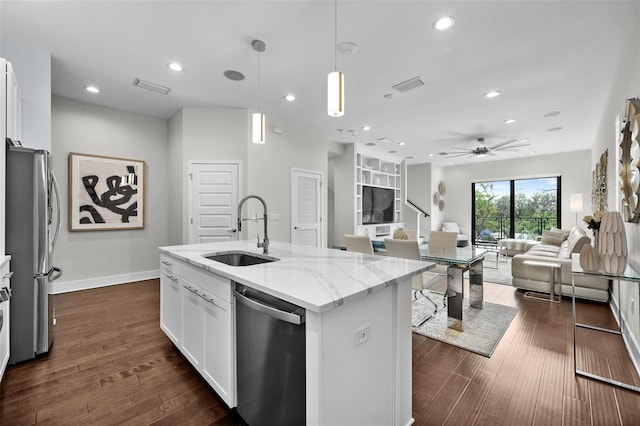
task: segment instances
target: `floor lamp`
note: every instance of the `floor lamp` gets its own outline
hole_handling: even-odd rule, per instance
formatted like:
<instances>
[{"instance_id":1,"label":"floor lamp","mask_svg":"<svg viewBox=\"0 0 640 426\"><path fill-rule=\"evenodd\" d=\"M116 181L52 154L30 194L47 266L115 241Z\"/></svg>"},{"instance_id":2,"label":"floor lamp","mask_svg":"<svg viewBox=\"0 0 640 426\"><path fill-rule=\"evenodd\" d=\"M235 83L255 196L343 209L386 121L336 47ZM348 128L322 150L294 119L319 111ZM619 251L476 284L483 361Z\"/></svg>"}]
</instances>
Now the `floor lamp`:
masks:
<instances>
[{"instance_id":1,"label":"floor lamp","mask_svg":"<svg viewBox=\"0 0 640 426\"><path fill-rule=\"evenodd\" d=\"M569 206L570 212L571 212L575 213L576 223L577 226L577 222L578 212L581 212L583 209L583 194L581 193L571 193L570 195Z\"/></svg>"}]
</instances>

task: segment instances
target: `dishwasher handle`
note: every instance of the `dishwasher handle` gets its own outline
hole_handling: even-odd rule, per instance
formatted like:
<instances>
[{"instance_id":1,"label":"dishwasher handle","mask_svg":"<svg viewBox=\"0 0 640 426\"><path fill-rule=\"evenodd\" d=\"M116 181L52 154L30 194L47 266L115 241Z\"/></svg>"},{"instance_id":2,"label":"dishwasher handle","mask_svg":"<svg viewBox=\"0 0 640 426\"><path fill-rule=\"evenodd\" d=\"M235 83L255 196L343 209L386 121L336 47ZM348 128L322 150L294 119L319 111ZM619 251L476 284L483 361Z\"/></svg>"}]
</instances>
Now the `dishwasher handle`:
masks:
<instances>
[{"instance_id":1,"label":"dishwasher handle","mask_svg":"<svg viewBox=\"0 0 640 426\"><path fill-rule=\"evenodd\" d=\"M234 289L234 294L237 301L254 310L268 315L272 317L292 324L299 325L304 323L305 319L304 315L283 311L255 300L246 296Z\"/></svg>"}]
</instances>

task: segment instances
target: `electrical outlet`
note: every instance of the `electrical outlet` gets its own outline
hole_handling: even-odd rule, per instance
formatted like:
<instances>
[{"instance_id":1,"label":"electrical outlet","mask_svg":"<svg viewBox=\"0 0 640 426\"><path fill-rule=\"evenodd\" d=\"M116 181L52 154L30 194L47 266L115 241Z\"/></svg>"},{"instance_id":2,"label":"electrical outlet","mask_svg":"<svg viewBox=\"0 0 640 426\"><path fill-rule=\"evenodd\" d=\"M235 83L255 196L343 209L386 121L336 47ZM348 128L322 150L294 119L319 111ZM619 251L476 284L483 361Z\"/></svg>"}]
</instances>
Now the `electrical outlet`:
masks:
<instances>
[{"instance_id":1,"label":"electrical outlet","mask_svg":"<svg viewBox=\"0 0 640 426\"><path fill-rule=\"evenodd\" d=\"M280 214L278 213L272 213L269 215L269 219L272 221L279 221L280 219Z\"/></svg>"},{"instance_id":2,"label":"electrical outlet","mask_svg":"<svg viewBox=\"0 0 640 426\"><path fill-rule=\"evenodd\" d=\"M363 343L369 339L370 333L370 326L368 325L364 327L357 330L356 329L355 341L355 345L357 346Z\"/></svg>"}]
</instances>

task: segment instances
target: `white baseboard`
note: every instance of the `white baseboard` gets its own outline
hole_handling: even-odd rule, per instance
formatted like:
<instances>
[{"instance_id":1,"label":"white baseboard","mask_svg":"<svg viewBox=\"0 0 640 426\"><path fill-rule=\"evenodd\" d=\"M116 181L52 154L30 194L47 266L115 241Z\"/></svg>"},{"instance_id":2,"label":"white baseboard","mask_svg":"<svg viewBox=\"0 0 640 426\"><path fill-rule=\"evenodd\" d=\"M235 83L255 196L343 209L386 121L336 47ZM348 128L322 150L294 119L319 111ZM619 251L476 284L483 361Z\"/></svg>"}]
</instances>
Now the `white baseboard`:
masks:
<instances>
[{"instance_id":1,"label":"white baseboard","mask_svg":"<svg viewBox=\"0 0 640 426\"><path fill-rule=\"evenodd\" d=\"M83 280L55 282L49 284L48 290L50 294L57 294L114 285L157 278L161 275L159 269L155 270L136 272L132 273L92 278Z\"/></svg>"}]
</instances>

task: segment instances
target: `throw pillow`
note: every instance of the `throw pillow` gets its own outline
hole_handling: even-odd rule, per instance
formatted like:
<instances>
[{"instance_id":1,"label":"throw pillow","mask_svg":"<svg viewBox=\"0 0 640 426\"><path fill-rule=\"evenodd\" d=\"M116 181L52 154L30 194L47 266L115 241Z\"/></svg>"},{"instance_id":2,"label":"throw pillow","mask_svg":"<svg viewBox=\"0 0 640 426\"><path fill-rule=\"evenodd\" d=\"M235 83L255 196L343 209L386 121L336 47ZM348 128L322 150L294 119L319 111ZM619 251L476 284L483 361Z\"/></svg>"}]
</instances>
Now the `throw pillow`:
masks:
<instances>
[{"instance_id":1,"label":"throw pillow","mask_svg":"<svg viewBox=\"0 0 640 426\"><path fill-rule=\"evenodd\" d=\"M400 228L398 228L394 231L393 235L393 239L409 240L409 237L407 233L404 229Z\"/></svg>"},{"instance_id":2,"label":"throw pillow","mask_svg":"<svg viewBox=\"0 0 640 426\"><path fill-rule=\"evenodd\" d=\"M460 233L460 230L456 222L444 222L442 225L441 231L446 232L451 232Z\"/></svg>"},{"instance_id":3,"label":"throw pillow","mask_svg":"<svg viewBox=\"0 0 640 426\"><path fill-rule=\"evenodd\" d=\"M541 244L560 246L567 236L565 232L555 231L543 231L542 237Z\"/></svg>"}]
</instances>

